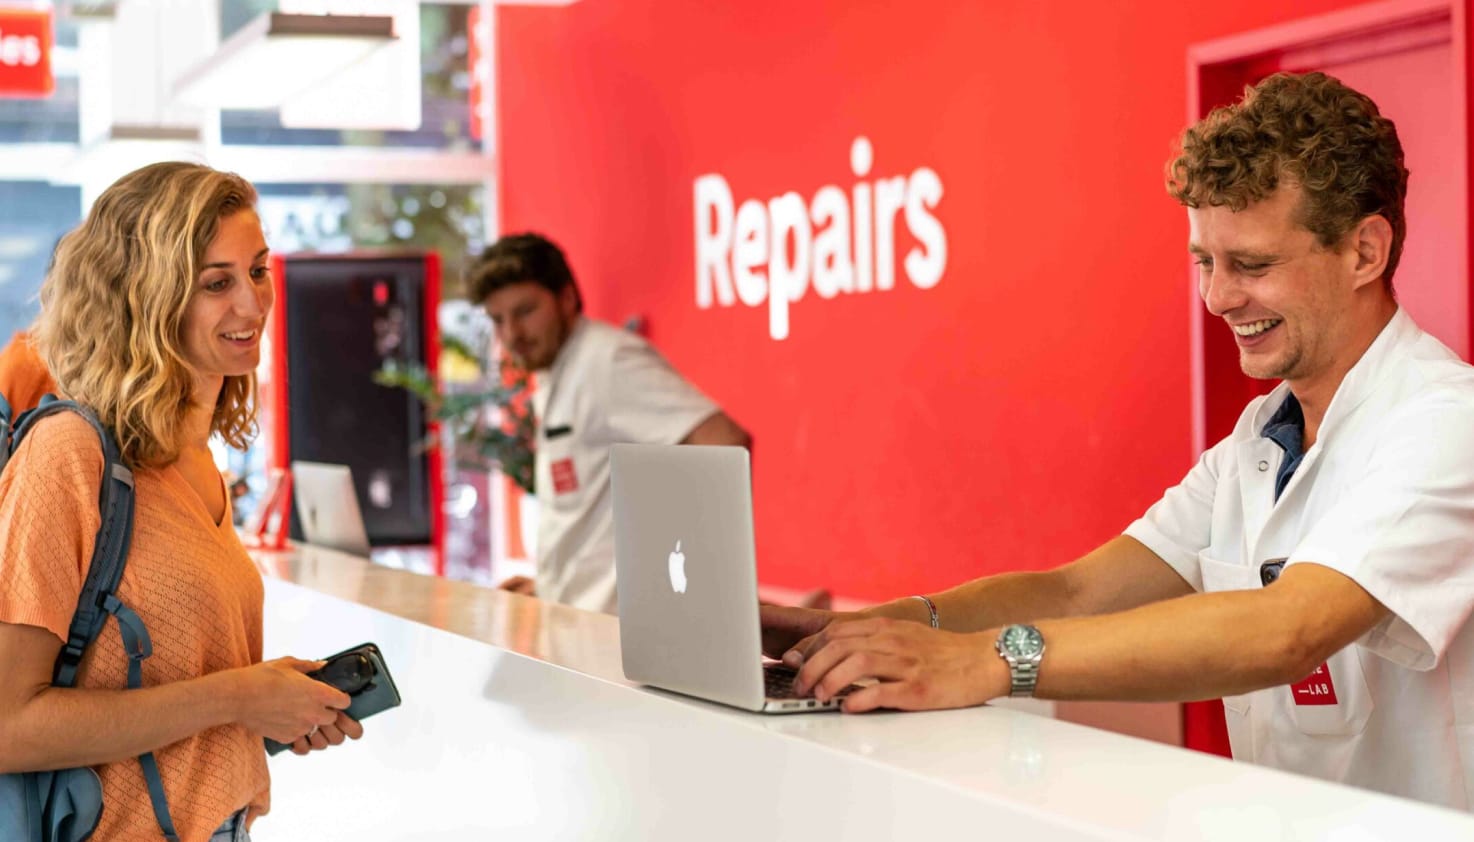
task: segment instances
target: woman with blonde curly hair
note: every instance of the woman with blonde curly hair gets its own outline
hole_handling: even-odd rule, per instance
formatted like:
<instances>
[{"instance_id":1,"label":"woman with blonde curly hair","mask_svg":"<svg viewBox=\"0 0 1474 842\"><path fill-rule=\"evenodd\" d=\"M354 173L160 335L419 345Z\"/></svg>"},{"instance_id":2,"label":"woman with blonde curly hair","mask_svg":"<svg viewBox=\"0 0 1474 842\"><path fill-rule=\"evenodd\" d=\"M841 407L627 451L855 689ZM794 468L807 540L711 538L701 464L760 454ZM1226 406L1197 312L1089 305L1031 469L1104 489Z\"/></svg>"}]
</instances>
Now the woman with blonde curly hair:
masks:
<instances>
[{"instance_id":1,"label":"woman with blonde curly hair","mask_svg":"<svg viewBox=\"0 0 1474 842\"><path fill-rule=\"evenodd\" d=\"M270 808L263 736L291 744L299 754L361 735L361 727L342 713L350 697L303 674L320 664L291 658L262 663L263 582L233 532L228 495L207 445L212 434L240 448L254 431L255 372L273 293L254 189L240 177L191 163L160 163L134 171L103 192L82 224L63 238L42 289L36 342L63 393L92 409L114 437L135 478L136 500L132 544L117 594L149 627L155 651L142 665L142 689L127 690L127 659L117 624L108 624L83 660L76 688L51 687L52 669L76 606L100 521L98 498L104 460L96 433L81 416L62 412L38 421L0 476L0 659L7 677L0 687L0 773L95 766L102 783L104 810L95 839L158 839L159 829L137 756L154 753L175 827L181 840L246 839L246 825Z\"/></svg>"}]
</instances>

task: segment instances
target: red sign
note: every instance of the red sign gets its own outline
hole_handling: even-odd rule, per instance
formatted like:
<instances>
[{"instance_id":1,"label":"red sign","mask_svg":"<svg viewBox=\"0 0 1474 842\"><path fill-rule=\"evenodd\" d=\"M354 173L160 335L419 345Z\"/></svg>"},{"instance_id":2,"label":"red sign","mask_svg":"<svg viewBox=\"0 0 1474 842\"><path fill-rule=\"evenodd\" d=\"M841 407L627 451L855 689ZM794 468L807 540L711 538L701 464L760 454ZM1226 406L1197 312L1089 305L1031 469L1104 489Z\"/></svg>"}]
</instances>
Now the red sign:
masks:
<instances>
[{"instance_id":1,"label":"red sign","mask_svg":"<svg viewBox=\"0 0 1474 842\"><path fill-rule=\"evenodd\" d=\"M36 11L7 9L0 11L0 96L13 97L47 97L53 92L54 84L50 61L52 34L51 12L47 10Z\"/></svg>"},{"instance_id":2,"label":"red sign","mask_svg":"<svg viewBox=\"0 0 1474 842\"><path fill-rule=\"evenodd\" d=\"M1296 705L1307 706L1336 705L1338 702L1328 665L1322 664L1303 680L1291 685L1292 694Z\"/></svg>"}]
</instances>

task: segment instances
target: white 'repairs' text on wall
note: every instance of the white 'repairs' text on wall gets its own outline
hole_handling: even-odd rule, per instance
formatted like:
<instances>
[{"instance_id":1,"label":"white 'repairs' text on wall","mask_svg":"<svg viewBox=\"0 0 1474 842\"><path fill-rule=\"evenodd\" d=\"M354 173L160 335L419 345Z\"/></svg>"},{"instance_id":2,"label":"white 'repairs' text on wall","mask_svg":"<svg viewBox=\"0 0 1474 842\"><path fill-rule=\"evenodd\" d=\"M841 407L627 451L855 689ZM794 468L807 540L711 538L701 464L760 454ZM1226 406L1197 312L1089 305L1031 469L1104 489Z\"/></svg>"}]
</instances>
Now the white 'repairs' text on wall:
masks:
<instances>
[{"instance_id":1,"label":"white 'repairs' text on wall","mask_svg":"<svg viewBox=\"0 0 1474 842\"><path fill-rule=\"evenodd\" d=\"M847 192L837 185L820 186L809 201L792 190L767 200L747 199L737 206L730 183L722 174L704 174L694 180L696 305L700 308L768 305L770 338L785 340L790 333L790 306L812 290L820 299L893 290L898 267L913 286L923 290L934 288L944 276L947 256L947 233L935 213L943 195L943 182L933 169L919 166L909 174L867 179L873 163L873 149L867 137L857 137L850 148L851 173L860 180ZM902 256L896 255L896 230L903 223L916 243Z\"/></svg>"}]
</instances>

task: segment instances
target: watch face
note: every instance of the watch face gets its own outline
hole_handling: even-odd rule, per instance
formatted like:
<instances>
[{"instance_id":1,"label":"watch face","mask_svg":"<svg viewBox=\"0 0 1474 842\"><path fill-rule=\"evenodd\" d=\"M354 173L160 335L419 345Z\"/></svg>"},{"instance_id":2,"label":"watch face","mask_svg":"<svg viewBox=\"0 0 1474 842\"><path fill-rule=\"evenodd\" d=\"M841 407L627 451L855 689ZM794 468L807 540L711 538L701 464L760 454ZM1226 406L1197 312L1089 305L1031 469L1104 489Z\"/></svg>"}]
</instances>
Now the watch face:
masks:
<instances>
[{"instance_id":1,"label":"watch face","mask_svg":"<svg viewBox=\"0 0 1474 842\"><path fill-rule=\"evenodd\" d=\"M1041 653L1044 645L1042 635L1035 627L1024 625L1014 625L1007 628L1002 635L1002 644L1010 654L1017 658L1031 658Z\"/></svg>"}]
</instances>

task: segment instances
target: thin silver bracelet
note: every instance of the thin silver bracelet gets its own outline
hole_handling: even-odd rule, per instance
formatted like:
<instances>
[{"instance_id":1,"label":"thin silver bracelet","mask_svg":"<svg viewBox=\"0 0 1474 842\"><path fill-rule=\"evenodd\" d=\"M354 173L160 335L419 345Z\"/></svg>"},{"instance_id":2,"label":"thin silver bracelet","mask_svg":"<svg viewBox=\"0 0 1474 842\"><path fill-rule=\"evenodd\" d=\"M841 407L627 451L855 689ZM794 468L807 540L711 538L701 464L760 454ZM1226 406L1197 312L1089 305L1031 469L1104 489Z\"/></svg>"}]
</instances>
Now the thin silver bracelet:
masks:
<instances>
[{"instance_id":1,"label":"thin silver bracelet","mask_svg":"<svg viewBox=\"0 0 1474 842\"><path fill-rule=\"evenodd\" d=\"M928 597L924 595L915 595L909 598L921 600L926 606L929 612L930 625L934 629L940 629L938 612L935 603Z\"/></svg>"}]
</instances>

